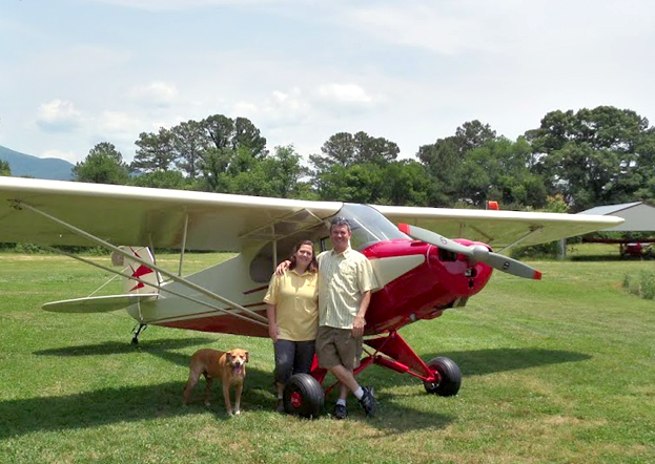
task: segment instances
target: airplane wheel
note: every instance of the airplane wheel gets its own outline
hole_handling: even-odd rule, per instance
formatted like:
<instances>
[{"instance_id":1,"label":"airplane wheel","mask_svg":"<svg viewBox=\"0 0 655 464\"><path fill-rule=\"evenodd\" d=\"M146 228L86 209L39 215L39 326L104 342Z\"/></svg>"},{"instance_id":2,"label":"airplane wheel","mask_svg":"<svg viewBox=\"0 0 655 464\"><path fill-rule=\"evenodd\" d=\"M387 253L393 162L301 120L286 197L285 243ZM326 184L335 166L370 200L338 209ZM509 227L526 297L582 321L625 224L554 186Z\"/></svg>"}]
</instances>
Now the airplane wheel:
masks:
<instances>
[{"instance_id":1,"label":"airplane wheel","mask_svg":"<svg viewBox=\"0 0 655 464\"><path fill-rule=\"evenodd\" d=\"M424 382L425 391L431 394L436 394L440 396L453 396L457 394L461 385L461 372L457 364L449 358L445 357L435 357L427 363L428 367L440 375L440 380L438 383L428 382Z\"/></svg>"},{"instance_id":2,"label":"airplane wheel","mask_svg":"<svg viewBox=\"0 0 655 464\"><path fill-rule=\"evenodd\" d=\"M296 374L291 377L285 386L283 394L283 401L285 412L292 415L297 415L306 418L316 418L320 415L324 405L324 392L322 386L315 378L308 374Z\"/></svg>"}]
</instances>

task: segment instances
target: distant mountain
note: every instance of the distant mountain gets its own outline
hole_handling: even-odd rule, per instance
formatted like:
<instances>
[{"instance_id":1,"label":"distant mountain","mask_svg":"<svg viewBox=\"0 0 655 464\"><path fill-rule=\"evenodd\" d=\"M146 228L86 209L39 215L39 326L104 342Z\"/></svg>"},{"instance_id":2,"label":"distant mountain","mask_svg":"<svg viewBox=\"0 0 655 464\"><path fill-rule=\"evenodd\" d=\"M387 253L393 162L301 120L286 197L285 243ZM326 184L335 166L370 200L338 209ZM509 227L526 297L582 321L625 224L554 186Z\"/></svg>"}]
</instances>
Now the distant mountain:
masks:
<instances>
[{"instance_id":1,"label":"distant mountain","mask_svg":"<svg viewBox=\"0 0 655 464\"><path fill-rule=\"evenodd\" d=\"M64 180L70 180L73 178L72 171L74 165L64 160L56 158L42 158L22 153L0 146L0 160L8 161L12 176L26 176L43 179Z\"/></svg>"}]
</instances>

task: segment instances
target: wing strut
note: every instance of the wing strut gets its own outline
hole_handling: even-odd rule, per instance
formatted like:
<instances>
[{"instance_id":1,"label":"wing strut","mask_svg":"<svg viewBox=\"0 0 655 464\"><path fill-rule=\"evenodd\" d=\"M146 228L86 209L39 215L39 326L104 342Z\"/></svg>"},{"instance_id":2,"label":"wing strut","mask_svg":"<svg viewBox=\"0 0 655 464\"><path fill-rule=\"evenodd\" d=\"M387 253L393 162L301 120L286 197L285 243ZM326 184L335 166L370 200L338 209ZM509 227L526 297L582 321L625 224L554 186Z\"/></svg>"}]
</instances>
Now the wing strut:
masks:
<instances>
[{"instance_id":1,"label":"wing strut","mask_svg":"<svg viewBox=\"0 0 655 464\"><path fill-rule=\"evenodd\" d=\"M188 220L189 218L188 211L185 215L185 220L183 233L182 244L180 254L180 259L178 272L178 276L182 277L183 264L186 245L188 226Z\"/></svg>"},{"instance_id":2,"label":"wing strut","mask_svg":"<svg viewBox=\"0 0 655 464\"><path fill-rule=\"evenodd\" d=\"M87 264L117 275L126 278L154 287L161 291L164 291L173 295L201 305L210 307L217 312L222 312L228 315L240 318L253 323L264 326L268 326L268 324L229 310L215 305L211 303L170 289L165 286L157 285L135 276L128 275L103 265L65 251L56 249L48 246L44 247L54 252L64 255ZM151 323L161 322L165 319L149 321ZM153 267L150 263L148 266ZM134 259L133 255L130 259Z\"/></svg>"},{"instance_id":3,"label":"wing strut","mask_svg":"<svg viewBox=\"0 0 655 464\"><path fill-rule=\"evenodd\" d=\"M257 313L188 280L166 270L152 263L135 256L110 243L55 217L17 199L16 204L18 208L24 207L54 222L63 226L71 231L121 255L155 270L175 281L181 283L194 290L211 298L219 301L229 306L240 310L250 316L248 321L258 321L267 326L267 319ZM222 310L232 315L237 315L237 314L227 310ZM201 303L206 305L205 301Z\"/></svg>"},{"instance_id":4,"label":"wing strut","mask_svg":"<svg viewBox=\"0 0 655 464\"><path fill-rule=\"evenodd\" d=\"M533 228L517 239L500 250L497 251L502 251L510 249L524 241L526 239L532 236L532 235L540 233L543 229L543 226L538 226L540 227Z\"/></svg>"}]
</instances>

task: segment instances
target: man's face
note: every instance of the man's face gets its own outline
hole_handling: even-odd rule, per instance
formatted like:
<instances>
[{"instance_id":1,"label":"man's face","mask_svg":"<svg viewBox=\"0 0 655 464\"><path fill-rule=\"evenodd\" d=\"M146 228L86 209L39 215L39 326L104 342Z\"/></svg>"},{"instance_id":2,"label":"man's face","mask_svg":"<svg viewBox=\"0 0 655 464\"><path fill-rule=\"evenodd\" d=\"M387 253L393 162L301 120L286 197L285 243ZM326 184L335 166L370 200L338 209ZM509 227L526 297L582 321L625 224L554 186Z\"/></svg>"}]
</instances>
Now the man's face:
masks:
<instances>
[{"instance_id":1,"label":"man's face","mask_svg":"<svg viewBox=\"0 0 655 464\"><path fill-rule=\"evenodd\" d=\"M335 251L340 252L344 251L348 246L351 235L349 228L345 225L336 225L331 227L330 234L331 241Z\"/></svg>"}]
</instances>

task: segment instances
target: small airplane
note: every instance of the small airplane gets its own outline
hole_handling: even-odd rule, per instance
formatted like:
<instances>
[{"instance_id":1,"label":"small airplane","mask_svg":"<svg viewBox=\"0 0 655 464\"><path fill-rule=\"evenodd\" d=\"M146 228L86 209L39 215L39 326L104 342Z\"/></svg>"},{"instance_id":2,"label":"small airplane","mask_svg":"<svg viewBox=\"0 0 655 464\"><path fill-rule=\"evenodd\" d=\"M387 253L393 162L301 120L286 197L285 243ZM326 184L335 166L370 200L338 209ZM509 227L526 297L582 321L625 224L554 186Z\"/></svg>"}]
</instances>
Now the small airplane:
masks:
<instances>
[{"instance_id":1,"label":"small airplane","mask_svg":"<svg viewBox=\"0 0 655 464\"><path fill-rule=\"evenodd\" d=\"M262 337L268 337L264 295L277 263L287 257L293 245L302 239L312 239L319 251L329 247L329 219L337 215L348 218L352 231L351 245L369 258L380 287L372 294L365 331L367 349L356 374L373 364L423 380L426 392L443 396L456 395L461 386L461 371L453 360L440 356L426 362L420 358L397 331L412 322L437 318L447 309L466 306L468 299L484 289L494 269L524 278L541 279L541 273L527 265L491 250L542 243L616 226L624 220L618 217L530 212L381 206L325 201L308 201L226 194L4 177L0 177L0 242L26 242L44 245L101 246L111 251L112 267L63 250L59 252L123 277L124 294L86 297L46 303L42 309L65 313L91 313L125 309L137 322L132 341L136 344L143 329L148 325ZM323 405L326 372L315 366L310 374L294 375L285 388L284 402L287 412L306 417L318 417ZM192 275L183 276L184 255L187 250L239 252L233 258ZM171 272L158 265L152 251L156 248L180 250L178 272ZM445 235L468 238L449 239Z\"/></svg>"}]
</instances>

